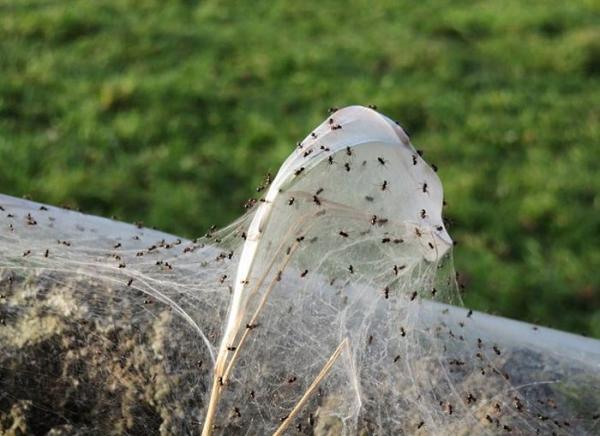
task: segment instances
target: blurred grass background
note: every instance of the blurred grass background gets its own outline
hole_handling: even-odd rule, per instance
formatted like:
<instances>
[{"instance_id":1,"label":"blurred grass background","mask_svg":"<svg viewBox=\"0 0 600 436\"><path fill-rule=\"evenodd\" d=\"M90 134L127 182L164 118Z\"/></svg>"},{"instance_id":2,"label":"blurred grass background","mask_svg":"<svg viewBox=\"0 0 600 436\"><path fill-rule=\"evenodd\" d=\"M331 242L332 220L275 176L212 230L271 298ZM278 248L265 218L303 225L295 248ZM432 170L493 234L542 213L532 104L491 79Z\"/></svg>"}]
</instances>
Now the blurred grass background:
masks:
<instances>
[{"instance_id":1,"label":"blurred grass background","mask_svg":"<svg viewBox=\"0 0 600 436\"><path fill-rule=\"evenodd\" d=\"M297 142L325 117L329 106L376 103L381 111L400 121L430 163L438 164L445 188L451 234L460 242L455 251L455 263L467 288L465 303L475 308L600 338L600 149L598 145L600 134L600 4L595 1L358 1L252 2L113 0L106 1L0 0L0 192L58 205L65 203L89 213L136 221L191 238L204 233L211 224L225 225L242 212L241 206L268 171L275 172Z\"/></svg>"}]
</instances>

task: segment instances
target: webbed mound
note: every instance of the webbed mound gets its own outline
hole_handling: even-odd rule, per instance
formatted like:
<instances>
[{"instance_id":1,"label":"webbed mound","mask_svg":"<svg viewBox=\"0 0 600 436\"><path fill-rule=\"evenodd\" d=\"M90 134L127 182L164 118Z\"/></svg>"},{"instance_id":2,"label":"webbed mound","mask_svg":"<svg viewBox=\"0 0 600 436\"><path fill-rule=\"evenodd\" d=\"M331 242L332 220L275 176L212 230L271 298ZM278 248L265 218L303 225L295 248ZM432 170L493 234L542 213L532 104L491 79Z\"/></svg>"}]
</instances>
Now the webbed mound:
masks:
<instances>
[{"instance_id":1,"label":"webbed mound","mask_svg":"<svg viewBox=\"0 0 600 436\"><path fill-rule=\"evenodd\" d=\"M452 242L442 223L443 186L396 123L372 110L352 106L336 112L306 138L285 163L257 206L231 226L193 242L145 229L0 195L0 369L0 430L39 434L116 433L145 434L237 434L295 433L310 434L494 434L593 434L599 427L600 394L600 344L595 341L462 309L451 260Z\"/></svg>"}]
</instances>

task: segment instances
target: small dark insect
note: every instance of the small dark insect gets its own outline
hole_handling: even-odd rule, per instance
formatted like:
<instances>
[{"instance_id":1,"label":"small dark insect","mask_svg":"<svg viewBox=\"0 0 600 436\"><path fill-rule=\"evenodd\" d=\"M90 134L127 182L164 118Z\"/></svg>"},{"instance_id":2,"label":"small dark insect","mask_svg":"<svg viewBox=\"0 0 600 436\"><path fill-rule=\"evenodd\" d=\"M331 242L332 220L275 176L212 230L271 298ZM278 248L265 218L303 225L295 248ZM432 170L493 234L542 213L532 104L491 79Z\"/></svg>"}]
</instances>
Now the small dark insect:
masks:
<instances>
[{"instance_id":1,"label":"small dark insect","mask_svg":"<svg viewBox=\"0 0 600 436\"><path fill-rule=\"evenodd\" d=\"M331 128L333 130L337 130L342 128L343 127L339 124L335 124L337 125L332 125Z\"/></svg>"},{"instance_id":2,"label":"small dark insect","mask_svg":"<svg viewBox=\"0 0 600 436\"><path fill-rule=\"evenodd\" d=\"M421 237L422 235L421 231L417 228L415 228L415 232L417 237Z\"/></svg>"},{"instance_id":3,"label":"small dark insect","mask_svg":"<svg viewBox=\"0 0 600 436\"><path fill-rule=\"evenodd\" d=\"M242 239L246 240L247 236L245 232L241 232L243 233L241 235Z\"/></svg>"},{"instance_id":4,"label":"small dark insect","mask_svg":"<svg viewBox=\"0 0 600 436\"><path fill-rule=\"evenodd\" d=\"M510 432L512 431L512 428L510 426L506 425L504 425L503 428L505 431Z\"/></svg>"},{"instance_id":5,"label":"small dark insect","mask_svg":"<svg viewBox=\"0 0 600 436\"><path fill-rule=\"evenodd\" d=\"M383 243L389 243L391 239L387 237L384 238L380 241Z\"/></svg>"},{"instance_id":6,"label":"small dark insect","mask_svg":"<svg viewBox=\"0 0 600 436\"><path fill-rule=\"evenodd\" d=\"M26 219L27 217L27 224L30 225L37 225L37 221L28 213Z\"/></svg>"},{"instance_id":7,"label":"small dark insect","mask_svg":"<svg viewBox=\"0 0 600 436\"><path fill-rule=\"evenodd\" d=\"M501 355L501 352L499 348L495 345L493 347L494 352L498 355Z\"/></svg>"},{"instance_id":8,"label":"small dark insect","mask_svg":"<svg viewBox=\"0 0 600 436\"><path fill-rule=\"evenodd\" d=\"M118 243L114 245L113 248L113 249L117 249L121 247L123 245L120 243Z\"/></svg>"},{"instance_id":9,"label":"small dark insect","mask_svg":"<svg viewBox=\"0 0 600 436\"><path fill-rule=\"evenodd\" d=\"M316 205L321 206L321 202L319 198L318 199L317 195L313 195L313 201Z\"/></svg>"},{"instance_id":10,"label":"small dark insect","mask_svg":"<svg viewBox=\"0 0 600 436\"><path fill-rule=\"evenodd\" d=\"M482 347L482 341L479 337L477 340L477 345L480 350Z\"/></svg>"},{"instance_id":11,"label":"small dark insect","mask_svg":"<svg viewBox=\"0 0 600 436\"><path fill-rule=\"evenodd\" d=\"M439 171L438 170L438 168L435 164L431 164L431 166L434 171L435 172Z\"/></svg>"},{"instance_id":12,"label":"small dark insect","mask_svg":"<svg viewBox=\"0 0 600 436\"><path fill-rule=\"evenodd\" d=\"M397 266L399 265L394 265L393 270L395 275L398 275L399 271L404 269L406 266L407 265L403 265Z\"/></svg>"},{"instance_id":13,"label":"small dark insect","mask_svg":"<svg viewBox=\"0 0 600 436\"><path fill-rule=\"evenodd\" d=\"M379 157L377 158L379 163L383 166L385 166L386 162L382 157Z\"/></svg>"},{"instance_id":14,"label":"small dark insect","mask_svg":"<svg viewBox=\"0 0 600 436\"><path fill-rule=\"evenodd\" d=\"M233 346L228 346L227 349L229 351L235 351L237 347Z\"/></svg>"},{"instance_id":15,"label":"small dark insect","mask_svg":"<svg viewBox=\"0 0 600 436\"><path fill-rule=\"evenodd\" d=\"M31 250L28 250L23 253L23 257L25 257L31 254Z\"/></svg>"},{"instance_id":16,"label":"small dark insect","mask_svg":"<svg viewBox=\"0 0 600 436\"><path fill-rule=\"evenodd\" d=\"M293 376L288 379L288 383L290 384L294 383L297 379L297 377L295 376Z\"/></svg>"},{"instance_id":17,"label":"small dark insect","mask_svg":"<svg viewBox=\"0 0 600 436\"><path fill-rule=\"evenodd\" d=\"M402 337L405 337L406 336L406 332L404 328L402 327L400 327L400 333Z\"/></svg>"},{"instance_id":18,"label":"small dark insect","mask_svg":"<svg viewBox=\"0 0 600 436\"><path fill-rule=\"evenodd\" d=\"M234 413L237 418L240 418L241 417L241 413L238 407L234 407Z\"/></svg>"},{"instance_id":19,"label":"small dark insect","mask_svg":"<svg viewBox=\"0 0 600 436\"><path fill-rule=\"evenodd\" d=\"M127 286L129 287L131 286L133 282L133 278L130 278L128 281Z\"/></svg>"},{"instance_id":20,"label":"small dark insect","mask_svg":"<svg viewBox=\"0 0 600 436\"><path fill-rule=\"evenodd\" d=\"M118 268L124 268L127 266L123 263L120 263L118 266Z\"/></svg>"},{"instance_id":21,"label":"small dark insect","mask_svg":"<svg viewBox=\"0 0 600 436\"><path fill-rule=\"evenodd\" d=\"M317 138L317 134L313 132L312 131L311 136L314 140L315 139Z\"/></svg>"},{"instance_id":22,"label":"small dark insect","mask_svg":"<svg viewBox=\"0 0 600 436\"><path fill-rule=\"evenodd\" d=\"M294 174L295 176L299 176L304 170L304 167L301 167L295 171Z\"/></svg>"},{"instance_id":23,"label":"small dark insect","mask_svg":"<svg viewBox=\"0 0 600 436\"><path fill-rule=\"evenodd\" d=\"M304 158L305 156L305 158L309 156L313 151L313 149L308 149L310 150L305 151L303 155ZM261 190L265 188L264 187L260 187Z\"/></svg>"},{"instance_id":24,"label":"small dark insect","mask_svg":"<svg viewBox=\"0 0 600 436\"><path fill-rule=\"evenodd\" d=\"M331 126L334 122L333 118L329 118L328 123L329 121L329 123Z\"/></svg>"},{"instance_id":25,"label":"small dark insect","mask_svg":"<svg viewBox=\"0 0 600 436\"><path fill-rule=\"evenodd\" d=\"M369 103L368 108L375 110L377 110L377 105L371 104L370 105Z\"/></svg>"},{"instance_id":26,"label":"small dark insect","mask_svg":"<svg viewBox=\"0 0 600 436\"><path fill-rule=\"evenodd\" d=\"M303 146L301 142L297 142L296 144L299 149L302 149Z\"/></svg>"},{"instance_id":27,"label":"small dark insect","mask_svg":"<svg viewBox=\"0 0 600 436\"><path fill-rule=\"evenodd\" d=\"M346 148L346 153L348 156L352 156L352 151L350 147L348 145Z\"/></svg>"},{"instance_id":28,"label":"small dark insect","mask_svg":"<svg viewBox=\"0 0 600 436\"><path fill-rule=\"evenodd\" d=\"M381 190L384 191L386 191L388 186L388 184L387 180L384 180L384 181L381 186Z\"/></svg>"},{"instance_id":29,"label":"small dark insect","mask_svg":"<svg viewBox=\"0 0 600 436\"><path fill-rule=\"evenodd\" d=\"M372 225L375 225L377 223L377 219L378 219L376 215L373 215L370 221Z\"/></svg>"},{"instance_id":30,"label":"small dark insect","mask_svg":"<svg viewBox=\"0 0 600 436\"><path fill-rule=\"evenodd\" d=\"M319 188L316 192L316 196L317 195L321 194L324 190L323 188Z\"/></svg>"},{"instance_id":31,"label":"small dark insect","mask_svg":"<svg viewBox=\"0 0 600 436\"><path fill-rule=\"evenodd\" d=\"M365 200L370 201L368 202L373 202L374 200L374 198L370 196L365 196Z\"/></svg>"},{"instance_id":32,"label":"small dark insect","mask_svg":"<svg viewBox=\"0 0 600 436\"><path fill-rule=\"evenodd\" d=\"M412 295L411 296L410 301L414 301L417 296L417 291L413 291Z\"/></svg>"},{"instance_id":33,"label":"small dark insect","mask_svg":"<svg viewBox=\"0 0 600 436\"><path fill-rule=\"evenodd\" d=\"M436 295L437 291L436 287L435 289L434 287L431 292L431 295L434 296Z\"/></svg>"},{"instance_id":34,"label":"small dark insect","mask_svg":"<svg viewBox=\"0 0 600 436\"><path fill-rule=\"evenodd\" d=\"M0 211L5 211L5 210L0 204Z\"/></svg>"},{"instance_id":35,"label":"small dark insect","mask_svg":"<svg viewBox=\"0 0 600 436\"><path fill-rule=\"evenodd\" d=\"M420 421L418 425L417 424L417 429L421 429L424 425L424 421Z\"/></svg>"},{"instance_id":36,"label":"small dark insect","mask_svg":"<svg viewBox=\"0 0 600 436\"><path fill-rule=\"evenodd\" d=\"M278 271L276 278L276 281L281 281L282 275L282 271Z\"/></svg>"},{"instance_id":37,"label":"small dark insect","mask_svg":"<svg viewBox=\"0 0 600 436\"><path fill-rule=\"evenodd\" d=\"M427 217L427 214L425 209L421 209L420 214L421 218L424 219Z\"/></svg>"},{"instance_id":38,"label":"small dark insect","mask_svg":"<svg viewBox=\"0 0 600 436\"><path fill-rule=\"evenodd\" d=\"M44 255L45 258L48 258L49 254L49 250L47 249L46 248Z\"/></svg>"},{"instance_id":39,"label":"small dark insect","mask_svg":"<svg viewBox=\"0 0 600 436\"><path fill-rule=\"evenodd\" d=\"M351 168L349 163L347 161L344 165L344 169L345 168L347 172L350 172Z\"/></svg>"},{"instance_id":40,"label":"small dark insect","mask_svg":"<svg viewBox=\"0 0 600 436\"><path fill-rule=\"evenodd\" d=\"M221 284L225 282L224 281L227 279L227 275L223 275L220 279L219 281Z\"/></svg>"},{"instance_id":41,"label":"small dark insect","mask_svg":"<svg viewBox=\"0 0 600 436\"><path fill-rule=\"evenodd\" d=\"M348 233L347 233L343 231L339 231L339 235L343 237L347 237L349 236Z\"/></svg>"},{"instance_id":42,"label":"small dark insect","mask_svg":"<svg viewBox=\"0 0 600 436\"><path fill-rule=\"evenodd\" d=\"M368 345L372 344L373 340L373 336L371 334L368 339Z\"/></svg>"},{"instance_id":43,"label":"small dark insect","mask_svg":"<svg viewBox=\"0 0 600 436\"><path fill-rule=\"evenodd\" d=\"M441 232L443 230L443 226L436 226L436 230L439 232Z\"/></svg>"},{"instance_id":44,"label":"small dark insect","mask_svg":"<svg viewBox=\"0 0 600 436\"><path fill-rule=\"evenodd\" d=\"M289 416L290 415L285 415L284 417L280 418L280 422L283 422L287 420Z\"/></svg>"},{"instance_id":45,"label":"small dark insect","mask_svg":"<svg viewBox=\"0 0 600 436\"><path fill-rule=\"evenodd\" d=\"M485 416L486 420L490 423L493 423L493 419L488 415Z\"/></svg>"},{"instance_id":46,"label":"small dark insect","mask_svg":"<svg viewBox=\"0 0 600 436\"><path fill-rule=\"evenodd\" d=\"M351 265L348 266L348 270L352 275L354 272L354 267Z\"/></svg>"},{"instance_id":47,"label":"small dark insect","mask_svg":"<svg viewBox=\"0 0 600 436\"><path fill-rule=\"evenodd\" d=\"M422 185L422 191L423 193L427 193L428 191L428 185L425 181Z\"/></svg>"},{"instance_id":48,"label":"small dark insect","mask_svg":"<svg viewBox=\"0 0 600 436\"><path fill-rule=\"evenodd\" d=\"M428 247L429 245L430 249L434 249L435 248L433 243L432 242L428 242Z\"/></svg>"},{"instance_id":49,"label":"small dark insect","mask_svg":"<svg viewBox=\"0 0 600 436\"><path fill-rule=\"evenodd\" d=\"M518 397L514 397L514 406L518 411L522 411L523 409L523 405L521 401Z\"/></svg>"},{"instance_id":50,"label":"small dark insect","mask_svg":"<svg viewBox=\"0 0 600 436\"><path fill-rule=\"evenodd\" d=\"M299 236L301 237L296 238L297 243L298 242L302 242L305 238L304 236Z\"/></svg>"},{"instance_id":51,"label":"small dark insect","mask_svg":"<svg viewBox=\"0 0 600 436\"><path fill-rule=\"evenodd\" d=\"M338 108L336 107L332 107L328 109L328 111L330 114L334 113L338 111Z\"/></svg>"},{"instance_id":52,"label":"small dark insect","mask_svg":"<svg viewBox=\"0 0 600 436\"><path fill-rule=\"evenodd\" d=\"M472 316L473 312L472 310L469 310L467 314L467 318L470 318Z\"/></svg>"},{"instance_id":53,"label":"small dark insect","mask_svg":"<svg viewBox=\"0 0 600 436\"><path fill-rule=\"evenodd\" d=\"M394 358L394 362L398 362L400 359L400 355L398 355Z\"/></svg>"},{"instance_id":54,"label":"small dark insect","mask_svg":"<svg viewBox=\"0 0 600 436\"><path fill-rule=\"evenodd\" d=\"M250 330L254 329L254 328L258 327L258 324L253 324L247 323L246 326L247 329Z\"/></svg>"},{"instance_id":55,"label":"small dark insect","mask_svg":"<svg viewBox=\"0 0 600 436\"><path fill-rule=\"evenodd\" d=\"M384 290L384 293L385 299L389 299L389 294L390 290L388 286L386 286Z\"/></svg>"},{"instance_id":56,"label":"small dark insect","mask_svg":"<svg viewBox=\"0 0 600 436\"><path fill-rule=\"evenodd\" d=\"M301 273L301 277L303 278L308 274L308 270L306 269Z\"/></svg>"},{"instance_id":57,"label":"small dark insect","mask_svg":"<svg viewBox=\"0 0 600 436\"><path fill-rule=\"evenodd\" d=\"M475 403L476 401L476 397L475 397L470 393L468 393L467 398L467 403L470 404Z\"/></svg>"},{"instance_id":58,"label":"small dark insect","mask_svg":"<svg viewBox=\"0 0 600 436\"><path fill-rule=\"evenodd\" d=\"M330 155L328 158L328 162L331 166L334 162L333 157Z\"/></svg>"},{"instance_id":59,"label":"small dark insect","mask_svg":"<svg viewBox=\"0 0 600 436\"><path fill-rule=\"evenodd\" d=\"M422 157L424 153L423 152L422 150L416 150L418 155L421 157Z\"/></svg>"},{"instance_id":60,"label":"small dark insect","mask_svg":"<svg viewBox=\"0 0 600 436\"><path fill-rule=\"evenodd\" d=\"M417 163L417 155L412 155L412 161L413 165L416 165Z\"/></svg>"}]
</instances>

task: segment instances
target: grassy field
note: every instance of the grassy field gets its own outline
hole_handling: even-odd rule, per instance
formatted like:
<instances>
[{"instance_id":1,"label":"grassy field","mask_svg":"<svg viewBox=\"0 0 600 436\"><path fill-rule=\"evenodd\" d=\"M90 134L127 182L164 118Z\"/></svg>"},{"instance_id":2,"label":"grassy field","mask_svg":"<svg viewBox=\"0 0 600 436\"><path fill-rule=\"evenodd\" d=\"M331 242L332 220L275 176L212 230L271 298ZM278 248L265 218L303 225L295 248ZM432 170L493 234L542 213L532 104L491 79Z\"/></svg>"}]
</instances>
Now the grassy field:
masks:
<instances>
[{"instance_id":1,"label":"grassy field","mask_svg":"<svg viewBox=\"0 0 600 436\"><path fill-rule=\"evenodd\" d=\"M451 235L459 241L454 262L467 286L467 306L600 338L600 47L600 3L593 1L433 1L261 2L0 0L0 192L55 204L69 204L91 214L112 215L190 237L202 234L211 224L224 225L242 212L241 206L267 171L275 172L296 142L325 117L328 106L376 103L382 112L400 121L429 162L436 163L445 186Z\"/></svg>"}]
</instances>

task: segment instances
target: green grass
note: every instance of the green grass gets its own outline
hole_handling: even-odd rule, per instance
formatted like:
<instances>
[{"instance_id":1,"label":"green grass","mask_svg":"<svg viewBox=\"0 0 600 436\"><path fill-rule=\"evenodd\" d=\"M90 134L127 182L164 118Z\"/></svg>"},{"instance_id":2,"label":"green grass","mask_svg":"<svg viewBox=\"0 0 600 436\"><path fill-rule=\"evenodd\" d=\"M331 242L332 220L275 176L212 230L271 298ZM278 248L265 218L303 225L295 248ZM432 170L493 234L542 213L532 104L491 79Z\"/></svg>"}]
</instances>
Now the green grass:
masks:
<instances>
[{"instance_id":1,"label":"green grass","mask_svg":"<svg viewBox=\"0 0 600 436\"><path fill-rule=\"evenodd\" d=\"M600 337L600 120L600 6L595 1L480 1L214 2L0 0L0 192L56 204L66 203L91 213L135 221L189 237L200 235L212 224L224 225L242 212L240 206L267 171L275 172L296 142L325 117L327 107L372 103L404 125L429 162L436 163L445 186L452 235L459 241L454 262L467 286L466 303L474 308Z\"/></svg>"}]
</instances>

